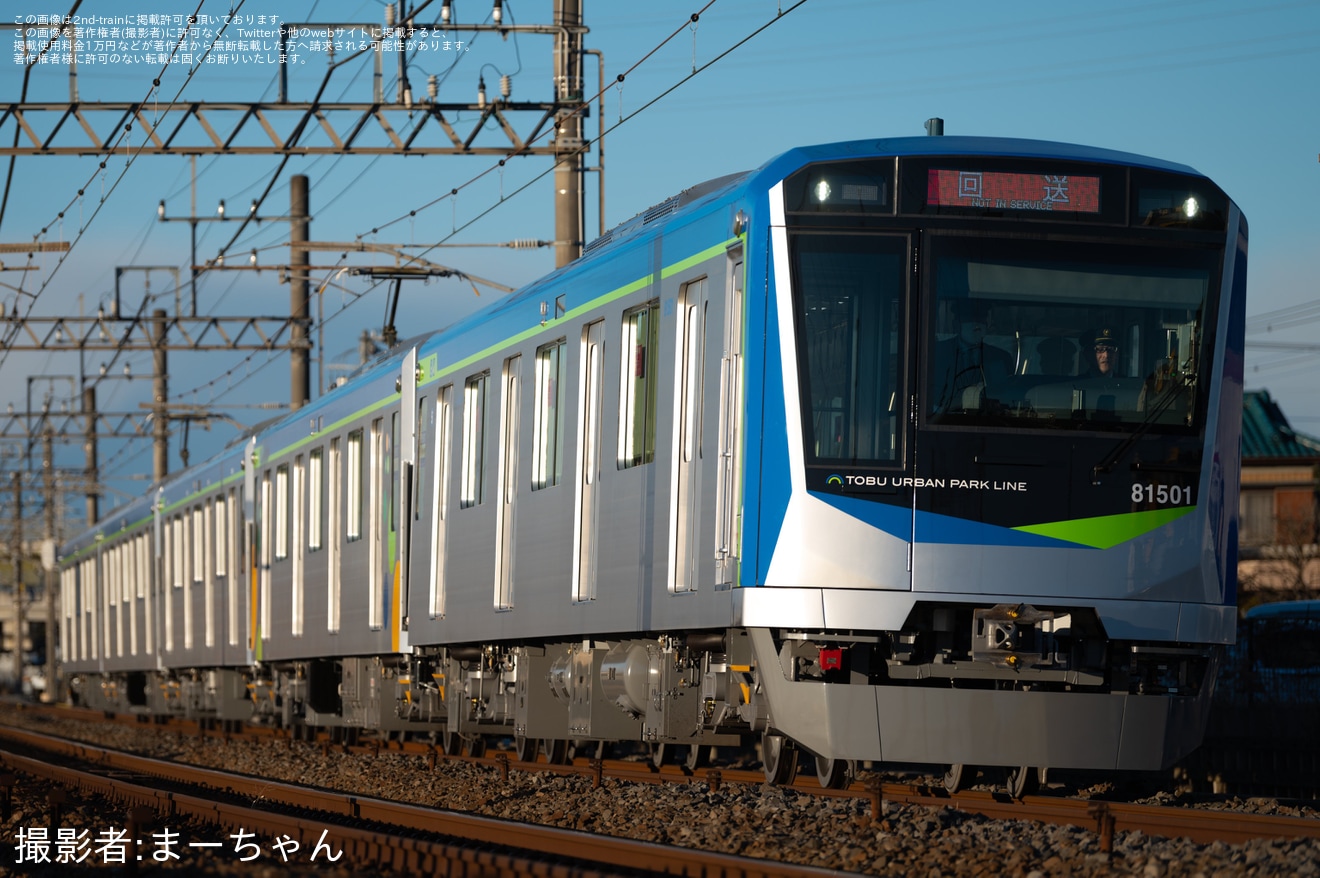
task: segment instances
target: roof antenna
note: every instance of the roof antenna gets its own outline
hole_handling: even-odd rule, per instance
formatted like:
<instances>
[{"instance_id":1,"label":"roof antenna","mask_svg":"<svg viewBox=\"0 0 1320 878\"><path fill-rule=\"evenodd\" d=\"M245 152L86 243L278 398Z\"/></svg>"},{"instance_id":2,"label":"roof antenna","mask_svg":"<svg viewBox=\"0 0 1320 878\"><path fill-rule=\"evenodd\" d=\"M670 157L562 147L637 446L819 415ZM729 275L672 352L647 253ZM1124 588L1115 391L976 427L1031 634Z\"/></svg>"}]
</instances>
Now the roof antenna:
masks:
<instances>
[{"instance_id":1,"label":"roof antenna","mask_svg":"<svg viewBox=\"0 0 1320 878\"><path fill-rule=\"evenodd\" d=\"M924 123L927 136L943 136L944 132L944 120L938 117L934 117L929 119Z\"/></svg>"}]
</instances>

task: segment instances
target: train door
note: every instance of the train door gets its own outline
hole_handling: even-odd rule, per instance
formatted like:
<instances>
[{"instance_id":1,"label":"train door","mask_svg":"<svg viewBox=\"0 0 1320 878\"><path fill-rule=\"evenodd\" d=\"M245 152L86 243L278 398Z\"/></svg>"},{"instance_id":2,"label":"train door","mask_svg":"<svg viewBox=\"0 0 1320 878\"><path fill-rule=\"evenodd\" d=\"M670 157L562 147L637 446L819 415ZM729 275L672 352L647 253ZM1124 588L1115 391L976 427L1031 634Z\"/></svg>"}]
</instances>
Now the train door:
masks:
<instances>
[{"instance_id":1,"label":"train door","mask_svg":"<svg viewBox=\"0 0 1320 878\"><path fill-rule=\"evenodd\" d=\"M400 409L397 417L398 429L394 440L398 462L396 474L396 499L391 511L397 516L397 557L396 592L393 603L392 635L392 649L407 648L407 619L412 568L413 513L419 454L419 407L417 395L417 350L413 347L405 357L401 366L400 385Z\"/></svg>"},{"instance_id":2,"label":"train door","mask_svg":"<svg viewBox=\"0 0 1320 878\"><path fill-rule=\"evenodd\" d=\"M175 614L174 585L176 578L176 555L178 547L173 521L162 513L160 517L163 537L162 546L161 581L163 632L162 648L164 653L173 653L175 649Z\"/></svg>"},{"instance_id":3,"label":"train door","mask_svg":"<svg viewBox=\"0 0 1320 878\"><path fill-rule=\"evenodd\" d=\"M341 445L339 436L330 439L328 470L330 474L327 485L327 505L328 519L326 572L327 632L336 634L339 629L340 601L340 569L343 533L344 509L342 496L344 492L341 487L353 477L350 473L347 477L341 467Z\"/></svg>"},{"instance_id":4,"label":"train door","mask_svg":"<svg viewBox=\"0 0 1320 878\"><path fill-rule=\"evenodd\" d=\"M447 552L448 510L452 456L452 407L453 385L445 385L437 394L435 414L435 440L432 511L434 530L431 553L430 588L430 615L434 618L444 617L445 611L445 576Z\"/></svg>"},{"instance_id":5,"label":"train door","mask_svg":"<svg viewBox=\"0 0 1320 878\"><path fill-rule=\"evenodd\" d=\"M256 528L259 544L259 563L258 594L259 616L257 628L257 640L259 647L263 641L270 639L272 628L271 592L272 588L272 554L274 543L272 527L273 522L271 470L267 470L261 475L260 498Z\"/></svg>"},{"instance_id":6,"label":"train door","mask_svg":"<svg viewBox=\"0 0 1320 878\"><path fill-rule=\"evenodd\" d=\"M305 600L304 595L305 544L304 529L307 521L308 509L305 488L305 465L303 455L298 455L294 460L290 500L293 511L291 518L291 588L291 636L302 637L304 633Z\"/></svg>"},{"instance_id":7,"label":"train door","mask_svg":"<svg viewBox=\"0 0 1320 878\"><path fill-rule=\"evenodd\" d=\"M740 513L742 422L743 263L741 246L728 251L724 329L719 378L719 411L716 496L715 583L717 587L731 587L737 584L739 571Z\"/></svg>"},{"instance_id":8,"label":"train door","mask_svg":"<svg viewBox=\"0 0 1320 878\"><path fill-rule=\"evenodd\" d=\"M676 373L674 405L674 455L670 496L674 499L671 512L670 542L669 589L672 594L697 590L699 583L701 528L702 420L704 388L707 300L707 278L702 278L685 284L680 292L676 321Z\"/></svg>"},{"instance_id":9,"label":"train door","mask_svg":"<svg viewBox=\"0 0 1320 878\"><path fill-rule=\"evenodd\" d=\"M224 502L218 498L211 498L204 501L202 507L202 542L204 550L202 564L204 612L204 644L208 649L215 646L215 561L216 553L223 549L215 540L214 520L219 516L215 504Z\"/></svg>"},{"instance_id":10,"label":"train door","mask_svg":"<svg viewBox=\"0 0 1320 878\"><path fill-rule=\"evenodd\" d=\"M245 617L248 657L249 661L255 660L257 647L256 624L260 533L257 523L257 486L256 471L258 452L255 437L249 440L244 456L244 477L242 498L244 535L241 546L246 590Z\"/></svg>"},{"instance_id":11,"label":"train door","mask_svg":"<svg viewBox=\"0 0 1320 878\"><path fill-rule=\"evenodd\" d=\"M494 605L496 610L510 610L514 606L513 584L515 506L518 488L519 418L520 409L521 356L507 358L504 365L500 431L500 453L497 482L499 493L496 511L496 531L495 588Z\"/></svg>"},{"instance_id":12,"label":"train door","mask_svg":"<svg viewBox=\"0 0 1320 878\"><path fill-rule=\"evenodd\" d=\"M231 487L226 498L217 499L217 572L225 581L226 610L225 625L227 633L226 645L231 648L240 646L240 586L242 581L239 564L236 491Z\"/></svg>"},{"instance_id":13,"label":"train door","mask_svg":"<svg viewBox=\"0 0 1320 878\"><path fill-rule=\"evenodd\" d=\"M386 435L383 418L376 418L371 423L369 471L368 514L367 518L369 551L368 594L368 625L373 630L381 628L383 623L383 604L384 598L383 567L386 562L384 548L384 519L389 513L384 510L383 490L386 483L384 475L388 460Z\"/></svg>"},{"instance_id":14,"label":"train door","mask_svg":"<svg viewBox=\"0 0 1320 878\"><path fill-rule=\"evenodd\" d=\"M195 606L194 585L195 567L194 560L196 553L195 539L196 531L196 508L183 511L175 518L178 572L176 580L179 589L183 615L183 644L185 652L191 652L195 646Z\"/></svg>"},{"instance_id":15,"label":"train door","mask_svg":"<svg viewBox=\"0 0 1320 878\"><path fill-rule=\"evenodd\" d=\"M603 404L603 345L604 321L595 321L584 328L580 353L579 387L578 473L575 505L573 578L575 602L594 600L596 596L596 537L599 514L597 493L599 489L601 432L601 420Z\"/></svg>"}]
</instances>

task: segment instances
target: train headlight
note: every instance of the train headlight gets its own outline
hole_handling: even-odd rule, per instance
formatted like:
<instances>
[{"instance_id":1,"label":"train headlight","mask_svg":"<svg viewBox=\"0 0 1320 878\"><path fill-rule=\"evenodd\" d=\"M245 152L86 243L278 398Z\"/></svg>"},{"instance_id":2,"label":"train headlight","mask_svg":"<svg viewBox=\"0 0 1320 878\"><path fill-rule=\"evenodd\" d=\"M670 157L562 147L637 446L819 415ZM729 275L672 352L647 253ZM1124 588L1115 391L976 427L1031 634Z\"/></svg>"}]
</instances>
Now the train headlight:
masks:
<instances>
[{"instance_id":1,"label":"train headlight","mask_svg":"<svg viewBox=\"0 0 1320 878\"><path fill-rule=\"evenodd\" d=\"M813 193L818 201L823 202L827 201L832 191L830 186L827 181L821 180L813 187Z\"/></svg>"},{"instance_id":2,"label":"train headlight","mask_svg":"<svg viewBox=\"0 0 1320 878\"><path fill-rule=\"evenodd\" d=\"M1183 213L1187 219L1194 219L1198 214L1200 210L1200 206L1198 200L1193 196L1186 199L1183 205Z\"/></svg>"}]
</instances>

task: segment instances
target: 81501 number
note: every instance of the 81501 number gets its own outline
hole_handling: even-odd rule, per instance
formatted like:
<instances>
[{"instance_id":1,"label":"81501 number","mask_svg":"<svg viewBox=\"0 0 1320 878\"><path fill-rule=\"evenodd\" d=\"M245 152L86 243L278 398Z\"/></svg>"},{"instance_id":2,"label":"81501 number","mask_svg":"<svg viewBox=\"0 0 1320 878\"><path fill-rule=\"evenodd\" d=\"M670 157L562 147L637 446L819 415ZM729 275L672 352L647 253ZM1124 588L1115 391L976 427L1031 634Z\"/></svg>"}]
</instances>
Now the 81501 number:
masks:
<instances>
[{"instance_id":1,"label":"81501 number","mask_svg":"<svg viewBox=\"0 0 1320 878\"><path fill-rule=\"evenodd\" d=\"M1131 497L1133 503L1155 503L1159 505L1194 505L1193 498L1193 491L1191 487L1145 484L1136 483L1132 486Z\"/></svg>"}]
</instances>

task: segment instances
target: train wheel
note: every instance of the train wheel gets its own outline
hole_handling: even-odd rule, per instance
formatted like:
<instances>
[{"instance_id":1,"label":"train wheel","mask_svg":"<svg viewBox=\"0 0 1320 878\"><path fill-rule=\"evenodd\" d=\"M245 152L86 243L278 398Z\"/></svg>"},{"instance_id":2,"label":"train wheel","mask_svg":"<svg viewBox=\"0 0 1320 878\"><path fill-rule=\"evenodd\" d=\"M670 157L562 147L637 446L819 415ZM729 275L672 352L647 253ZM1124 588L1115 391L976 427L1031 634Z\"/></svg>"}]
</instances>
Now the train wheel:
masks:
<instances>
[{"instance_id":1,"label":"train wheel","mask_svg":"<svg viewBox=\"0 0 1320 878\"><path fill-rule=\"evenodd\" d=\"M687 748L683 764L685 769L692 771L705 767L709 764L710 758L710 747L705 745L698 744L694 744Z\"/></svg>"},{"instance_id":2,"label":"train wheel","mask_svg":"<svg viewBox=\"0 0 1320 878\"><path fill-rule=\"evenodd\" d=\"M1009 796L1015 799L1020 798L1024 795L1036 792L1038 785L1038 773L1036 768L1023 766L1007 769L1005 789Z\"/></svg>"},{"instance_id":3,"label":"train wheel","mask_svg":"<svg viewBox=\"0 0 1320 878\"><path fill-rule=\"evenodd\" d=\"M485 755L487 748L487 741L484 735L475 735L468 743L468 753L471 757L480 758Z\"/></svg>"},{"instance_id":4,"label":"train wheel","mask_svg":"<svg viewBox=\"0 0 1320 878\"><path fill-rule=\"evenodd\" d=\"M541 749L544 751L548 764L561 765L568 764L570 760L569 753L569 742L565 739L546 739L541 742Z\"/></svg>"},{"instance_id":5,"label":"train wheel","mask_svg":"<svg viewBox=\"0 0 1320 878\"><path fill-rule=\"evenodd\" d=\"M798 752L789 739L784 736L766 732L762 736L762 755L763 767L767 783L774 785L791 785L797 774Z\"/></svg>"},{"instance_id":6,"label":"train wheel","mask_svg":"<svg viewBox=\"0 0 1320 878\"><path fill-rule=\"evenodd\" d=\"M539 749L539 740L535 738L522 737L520 736L515 739L515 747L517 759L522 762L531 763L536 762Z\"/></svg>"},{"instance_id":7,"label":"train wheel","mask_svg":"<svg viewBox=\"0 0 1320 878\"><path fill-rule=\"evenodd\" d=\"M821 787L828 789L845 789L849 786L854 770L853 764L850 760L815 756L816 773Z\"/></svg>"},{"instance_id":8,"label":"train wheel","mask_svg":"<svg viewBox=\"0 0 1320 878\"><path fill-rule=\"evenodd\" d=\"M966 788L976 773L975 768L961 764L951 764L943 775L943 787L950 794L955 794Z\"/></svg>"},{"instance_id":9,"label":"train wheel","mask_svg":"<svg viewBox=\"0 0 1320 878\"><path fill-rule=\"evenodd\" d=\"M659 768L663 765L672 761L673 746L665 743L656 743L651 745L651 763L655 768Z\"/></svg>"}]
</instances>

